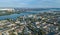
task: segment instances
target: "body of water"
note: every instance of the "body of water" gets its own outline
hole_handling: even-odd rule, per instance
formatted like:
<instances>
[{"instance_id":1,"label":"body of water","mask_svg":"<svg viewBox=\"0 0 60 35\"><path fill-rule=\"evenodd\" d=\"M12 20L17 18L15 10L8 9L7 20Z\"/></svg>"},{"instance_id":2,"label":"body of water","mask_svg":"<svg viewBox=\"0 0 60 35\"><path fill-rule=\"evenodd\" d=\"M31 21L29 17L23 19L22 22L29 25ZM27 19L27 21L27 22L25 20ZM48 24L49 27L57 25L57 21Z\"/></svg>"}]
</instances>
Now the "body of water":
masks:
<instances>
[{"instance_id":1,"label":"body of water","mask_svg":"<svg viewBox=\"0 0 60 35\"><path fill-rule=\"evenodd\" d=\"M42 11L33 11L29 12L25 12L18 14L14 14L2 16L0 16L0 20L4 20L8 18L13 19L15 19L20 16L32 14L37 14L41 12Z\"/></svg>"}]
</instances>

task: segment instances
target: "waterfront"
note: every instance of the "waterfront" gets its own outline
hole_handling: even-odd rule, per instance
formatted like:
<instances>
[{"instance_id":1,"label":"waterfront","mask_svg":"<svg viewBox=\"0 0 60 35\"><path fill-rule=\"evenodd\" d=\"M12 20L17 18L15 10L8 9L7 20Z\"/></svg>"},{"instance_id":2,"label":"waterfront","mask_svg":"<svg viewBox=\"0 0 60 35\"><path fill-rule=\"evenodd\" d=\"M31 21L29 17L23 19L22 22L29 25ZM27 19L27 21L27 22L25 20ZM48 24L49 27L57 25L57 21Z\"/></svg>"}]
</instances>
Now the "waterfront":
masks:
<instances>
[{"instance_id":1,"label":"waterfront","mask_svg":"<svg viewBox=\"0 0 60 35\"><path fill-rule=\"evenodd\" d=\"M42 12L40 11L35 12L37 11L32 11L30 12L23 12L19 14L14 14L8 15L0 16L0 20L4 20L9 18L10 19L15 19L20 16L32 14L37 14Z\"/></svg>"}]
</instances>

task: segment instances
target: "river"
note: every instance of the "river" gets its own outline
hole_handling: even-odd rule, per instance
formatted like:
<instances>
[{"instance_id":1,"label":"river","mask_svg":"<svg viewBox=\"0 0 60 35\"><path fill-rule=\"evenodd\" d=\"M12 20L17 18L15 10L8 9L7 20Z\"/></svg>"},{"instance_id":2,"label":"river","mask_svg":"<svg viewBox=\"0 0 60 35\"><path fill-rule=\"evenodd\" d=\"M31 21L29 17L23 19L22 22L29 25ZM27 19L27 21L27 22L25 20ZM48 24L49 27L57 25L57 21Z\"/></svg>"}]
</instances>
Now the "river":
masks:
<instances>
[{"instance_id":1,"label":"river","mask_svg":"<svg viewBox=\"0 0 60 35\"><path fill-rule=\"evenodd\" d=\"M29 12L23 12L19 14L14 14L2 16L0 16L0 20L4 20L8 18L13 19L15 19L20 16L32 14L37 14L42 12L40 11L33 11Z\"/></svg>"}]
</instances>

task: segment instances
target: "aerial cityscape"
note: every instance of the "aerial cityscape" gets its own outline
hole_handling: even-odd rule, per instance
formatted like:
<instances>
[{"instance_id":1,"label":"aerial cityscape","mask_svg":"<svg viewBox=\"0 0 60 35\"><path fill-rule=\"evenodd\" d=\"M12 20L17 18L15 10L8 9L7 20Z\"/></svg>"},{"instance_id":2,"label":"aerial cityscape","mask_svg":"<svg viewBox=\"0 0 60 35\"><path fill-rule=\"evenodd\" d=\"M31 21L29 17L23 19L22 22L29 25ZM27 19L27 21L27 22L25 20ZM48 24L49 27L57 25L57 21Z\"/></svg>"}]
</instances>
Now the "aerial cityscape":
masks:
<instances>
[{"instance_id":1,"label":"aerial cityscape","mask_svg":"<svg viewBox=\"0 0 60 35\"><path fill-rule=\"evenodd\" d=\"M60 35L60 0L0 0L0 35Z\"/></svg>"},{"instance_id":2,"label":"aerial cityscape","mask_svg":"<svg viewBox=\"0 0 60 35\"><path fill-rule=\"evenodd\" d=\"M60 23L59 25L60 21L60 8L2 8L4 9L0 9L0 35L60 35ZM29 11L29 12L28 13L28 11Z\"/></svg>"}]
</instances>

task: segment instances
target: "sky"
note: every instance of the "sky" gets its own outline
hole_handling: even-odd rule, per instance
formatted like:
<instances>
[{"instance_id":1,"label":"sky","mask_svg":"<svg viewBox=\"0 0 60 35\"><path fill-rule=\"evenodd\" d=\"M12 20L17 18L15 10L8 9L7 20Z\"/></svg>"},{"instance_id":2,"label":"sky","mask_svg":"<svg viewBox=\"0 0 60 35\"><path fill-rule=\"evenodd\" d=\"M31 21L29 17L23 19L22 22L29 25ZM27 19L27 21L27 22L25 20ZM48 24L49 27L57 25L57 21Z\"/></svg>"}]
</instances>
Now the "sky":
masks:
<instances>
[{"instance_id":1,"label":"sky","mask_svg":"<svg viewBox=\"0 0 60 35\"><path fill-rule=\"evenodd\" d=\"M60 0L0 0L0 7L18 7L25 8L23 7L32 8L60 8Z\"/></svg>"}]
</instances>

